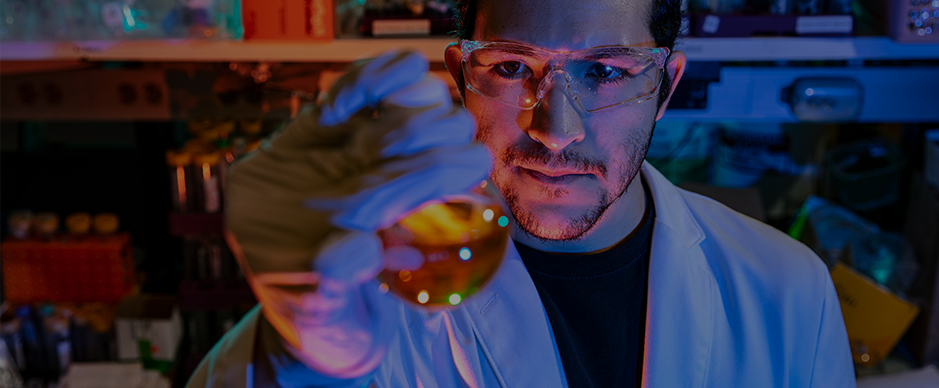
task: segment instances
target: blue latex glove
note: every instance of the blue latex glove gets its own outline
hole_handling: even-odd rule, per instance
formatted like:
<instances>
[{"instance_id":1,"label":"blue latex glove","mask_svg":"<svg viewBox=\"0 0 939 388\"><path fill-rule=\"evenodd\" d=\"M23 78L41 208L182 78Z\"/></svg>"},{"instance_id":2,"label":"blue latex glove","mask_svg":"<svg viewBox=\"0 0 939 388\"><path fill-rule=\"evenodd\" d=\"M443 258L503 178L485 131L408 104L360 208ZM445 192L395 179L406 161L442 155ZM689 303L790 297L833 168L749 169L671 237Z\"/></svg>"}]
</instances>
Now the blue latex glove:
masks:
<instances>
[{"instance_id":1,"label":"blue latex glove","mask_svg":"<svg viewBox=\"0 0 939 388\"><path fill-rule=\"evenodd\" d=\"M387 264L393 267L404 266L413 252L384 252L375 232L396 222L402 215L429 200L466 192L488 176L492 157L484 146L472 142L474 123L469 113L454 104L444 82L427 76L427 60L420 54L391 52L356 66L334 86L321 106L303 113L281 133L233 168L228 184L226 219L230 240L267 317L300 361L324 374L344 378L360 376L373 370L384 356L391 330L381 320L396 303L378 292L375 277ZM299 284L302 277L317 289L292 298L264 291L279 284Z\"/></svg>"}]
</instances>

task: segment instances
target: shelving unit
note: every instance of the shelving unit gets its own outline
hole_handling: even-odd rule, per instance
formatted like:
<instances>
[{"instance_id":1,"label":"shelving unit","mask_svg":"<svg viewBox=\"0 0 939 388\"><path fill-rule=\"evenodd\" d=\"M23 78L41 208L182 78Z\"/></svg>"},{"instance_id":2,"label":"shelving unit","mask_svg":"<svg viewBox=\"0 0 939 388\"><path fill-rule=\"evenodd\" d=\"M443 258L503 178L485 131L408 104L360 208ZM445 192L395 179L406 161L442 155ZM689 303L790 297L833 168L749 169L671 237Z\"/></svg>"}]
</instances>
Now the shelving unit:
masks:
<instances>
[{"instance_id":1,"label":"shelving unit","mask_svg":"<svg viewBox=\"0 0 939 388\"><path fill-rule=\"evenodd\" d=\"M434 62L442 62L445 48L454 41L446 38L421 39L355 39L318 43L274 41L226 41L180 40L55 42L0 42L0 66L4 67L3 107L5 120L149 120L162 123L186 118L172 115L171 100L176 98L166 80L166 72L159 66L118 70L91 69L77 77L72 73L54 73L49 71L99 66L93 62L121 61L136 62L264 62L343 63L373 56L393 48L417 50ZM902 123L939 122L939 109L935 109L939 82L939 44L899 44L885 37L817 38L774 37L770 38L688 38L680 39L676 49L683 51L690 62L717 64L713 79L697 80L705 103L694 109L668 108L665 119L703 121L739 120L744 121L797 122L782 94L797 79L814 77L853 78L863 86L864 96L860 121ZM254 303L255 297L243 279L182 279L179 289L181 311L192 315L213 310L234 310ZM189 214L167 216L167 233L171 236L220 234L225 222L221 214ZM188 376L203 354L188 354L180 363L181 376ZM849 63L821 66L786 66L787 61L845 61ZM37 92L36 103L28 106L13 98L34 87ZM917 62L915 66L866 66L864 61L884 61ZM55 107L49 107L43 98L50 90L63 91ZM749 66L749 62L778 62L778 66ZM191 318L192 325L202 325L208 317ZM131 90L134 98L129 103L122 91ZM44 73L25 76L6 76L14 73ZM17 83L30 84L30 88L19 89ZM149 103L146 96L157 96Z\"/></svg>"},{"instance_id":2,"label":"shelving unit","mask_svg":"<svg viewBox=\"0 0 939 388\"><path fill-rule=\"evenodd\" d=\"M719 38L693 38L689 37L680 40L676 48L683 51L690 61L766 61L789 60L910 60L939 59L939 44L899 44L886 37L819 38L789 37Z\"/></svg>"},{"instance_id":3,"label":"shelving unit","mask_svg":"<svg viewBox=\"0 0 939 388\"><path fill-rule=\"evenodd\" d=\"M429 38L425 39L342 39L326 43L289 42L283 41L250 41L244 42L224 41L182 40L52 42L0 42L0 61L84 60L95 61L253 61L308 62L347 62L371 56L392 48L409 48L423 53L432 61L443 61L444 48L453 41L446 38ZM939 44L898 44L885 37L820 38L778 37L734 38L701 38L687 37L680 40L677 49L684 51L690 61L737 61L891 59L939 59Z\"/></svg>"},{"instance_id":4,"label":"shelving unit","mask_svg":"<svg viewBox=\"0 0 939 388\"><path fill-rule=\"evenodd\" d=\"M764 120L784 122L797 122L780 96L795 79L807 77L846 77L856 79L864 88L864 113L858 121L875 122L920 122L939 121L939 111L931 108L930 103L935 100L934 90L939 89L939 64L939 44L901 44L884 37L817 38L793 37L703 38L686 37L679 40L676 49L683 51L691 62L736 63L723 68L696 93L707 96L704 108L692 109L672 106L666 114L666 118L700 120ZM297 62L342 63L370 57L392 48L406 48L421 52L434 62L442 62L446 46L454 41L448 38L409 39L341 39L323 43L277 41L165 40L60 42L30 42L0 43L0 59L8 69L19 72L56 63L63 69L91 61L202 62ZM747 67L746 62L777 62L784 64L790 61L849 61L848 66L804 67ZM915 61L921 64L911 67L864 67L864 61ZM911 103L899 106L892 99L902 95ZM18 109L19 117L33 117L27 110ZM683 82L679 87L687 87L691 82Z\"/></svg>"},{"instance_id":5,"label":"shelving unit","mask_svg":"<svg viewBox=\"0 0 939 388\"><path fill-rule=\"evenodd\" d=\"M347 62L375 55L393 48L409 48L423 53L432 61L442 61L444 48L452 41L445 39L353 39L319 43L275 41L250 41L244 42L228 41L182 40L118 41L52 42L17 42L0 44L0 60L33 60L145 61L182 61L205 62L230 61L311 62Z\"/></svg>"}]
</instances>

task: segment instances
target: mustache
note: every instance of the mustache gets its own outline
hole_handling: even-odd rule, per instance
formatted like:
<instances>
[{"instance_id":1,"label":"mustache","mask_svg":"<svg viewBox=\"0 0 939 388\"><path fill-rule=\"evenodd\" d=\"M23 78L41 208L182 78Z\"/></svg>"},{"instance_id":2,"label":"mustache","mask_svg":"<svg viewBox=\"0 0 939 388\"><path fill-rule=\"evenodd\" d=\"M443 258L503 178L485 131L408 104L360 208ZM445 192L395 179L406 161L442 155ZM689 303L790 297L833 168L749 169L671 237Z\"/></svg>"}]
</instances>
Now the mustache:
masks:
<instances>
[{"instance_id":1,"label":"mustache","mask_svg":"<svg viewBox=\"0 0 939 388\"><path fill-rule=\"evenodd\" d=\"M553 169L569 169L597 175L606 178L607 168L602 160L581 154L571 149L565 149L560 153L555 153L537 142L526 142L521 144L517 143L504 150L501 155L501 161L507 165L517 165L521 164L540 165Z\"/></svg>"}]
</instances>

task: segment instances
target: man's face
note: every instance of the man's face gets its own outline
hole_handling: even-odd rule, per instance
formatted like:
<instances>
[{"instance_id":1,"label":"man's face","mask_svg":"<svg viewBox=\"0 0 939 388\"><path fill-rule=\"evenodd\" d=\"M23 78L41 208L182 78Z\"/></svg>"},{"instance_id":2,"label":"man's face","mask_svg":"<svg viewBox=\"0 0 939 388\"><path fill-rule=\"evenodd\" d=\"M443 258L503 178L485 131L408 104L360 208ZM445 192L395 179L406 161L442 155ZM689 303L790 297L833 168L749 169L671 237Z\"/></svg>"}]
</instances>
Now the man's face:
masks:
<instances>
[{"instance_id":1,"label":"man's face","mask_svg":"<svg viewBox=\"0 0 939 388\"><path fill-rule=\"evenodd\" d=\"M632 106L619 106L593 113L584 112L566 91L564 80L557 80L538 106L531 110L524 110L466 91L465 105L478 121L477 140L489 146L495 157L491 180L500 190L521 229L538 239L575 241L589 231L614 201L621 197L637 175L647 150L658 111L655 98ZM514 1L480 0L473 40L522 43L554 51L577 50L606 45L630 45L655 47L647 22L650 0L589 0L574 2L562 0L524 0Z\"/></svg>"}]
</instances>

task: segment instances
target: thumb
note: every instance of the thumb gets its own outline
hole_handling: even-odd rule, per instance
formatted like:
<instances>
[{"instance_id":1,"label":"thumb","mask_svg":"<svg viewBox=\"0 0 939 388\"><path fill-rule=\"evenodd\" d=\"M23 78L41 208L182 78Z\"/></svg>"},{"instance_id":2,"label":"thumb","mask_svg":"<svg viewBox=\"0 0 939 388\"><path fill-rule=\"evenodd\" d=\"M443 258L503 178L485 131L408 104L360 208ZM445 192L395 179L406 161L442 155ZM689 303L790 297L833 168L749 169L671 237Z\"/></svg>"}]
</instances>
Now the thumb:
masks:
<instances>
[{"instance_id":1,"label":"thumb","mask_svg":"<svg viewBox=\"0 0 939 388\"><path fill-rule=\"evenodd\" d=\"M352 284L361 284L375 278L384 267L382 256L382 244L378 236L372 233L357 231L336 230L326 237L314 263L314 270L324 277L333 279Z\"/></svg>"}]
</instances>

